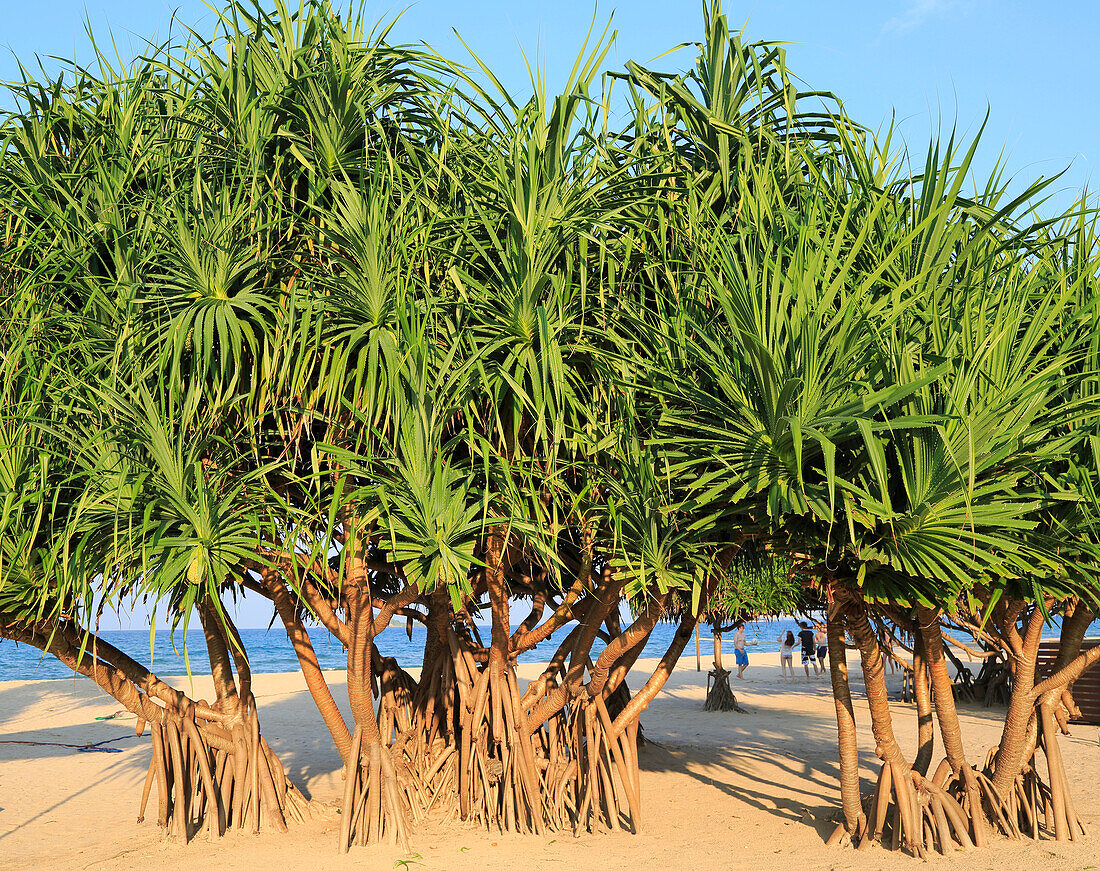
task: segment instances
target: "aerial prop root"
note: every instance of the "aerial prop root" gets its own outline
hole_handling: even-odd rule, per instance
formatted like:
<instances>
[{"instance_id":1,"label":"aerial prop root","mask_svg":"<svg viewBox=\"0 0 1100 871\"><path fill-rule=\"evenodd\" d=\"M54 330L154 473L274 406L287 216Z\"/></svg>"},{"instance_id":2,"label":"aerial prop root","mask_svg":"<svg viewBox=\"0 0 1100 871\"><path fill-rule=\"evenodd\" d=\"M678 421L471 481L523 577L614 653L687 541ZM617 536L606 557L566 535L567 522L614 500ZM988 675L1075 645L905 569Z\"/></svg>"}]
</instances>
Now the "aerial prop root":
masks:
<instances>
[{"instance_id":1,"label":"aerial prop root","mask_svg":"<svg viewBox=\"0 0 1100 871\"><path fill-rule=\"evenodd\" d=\"M312 815L310 803L287 778L281 763L260 734L254 709L230 728L197 715L193 710L184 713L169 711L162 722L151 722L152 755L139 806L138 822L143 821L154 783L157 791L157 825L185 843L204 828L209 838L224 835L230 828L249 828L258 833L262 821L281 832L287 831L286 818L300 823ZM144 731L144 723L140 723L139 734Z\"/></svg>"},{"instance_id":2,"label":"aerial prop root","mask_svg":"<svg viewBox=\"0 0 1100 871\"><path fill-rule=\"evenodd\" d=\"M354 734L352 746L345 769L345 785L341 811L340 850L346 853L351 845L363 845L377 843L386 840L408 852L409 810L389 745L384 744L375 729L369 738L363 725L358 725Z\"/></svg>"},{"instance_id":3,"label":"aerial prop root","mask_svg":"<svg viewBox=\"0 0 1100 871\"><path fill-rule=\"evenodd\" d=\"M1087 835L1087 830L1077 811L1070 789L1058 738L1058 729L1053 704L1049 701L1037 707L1035 722L1035 746L1028 761L1014 779L1003 808L1004 816L1015 825L1017 836L1025 835L1038 840L1044 831L1059 841L1075 841ZM995 773L996 747L989 752L986 765L986 776L991 777ZM1037 763L1040 750L1045 757L1048 779L1045 783L1039 775Z\"/></svg>"},{"instance_id":4,"label":"aerial prop root","mask_svg":"<svg viewBox=\"0 0 1100 871\"><path fill-rule=\"evenodd\" d=\"M640 818L637 767L637 727L617 729L602 693L590 697L581 689L542 723L528 731L530 712L561 689L552 675L542 684L542 695L525 695L520 692L513 666L494 674L490 666L478 671L471 661L464 675L460 671L459 738L458 765L463 818L478 821L490 830L540 834L558 830L638 829Z\"/></svg>"},{"instance_id":5,"label":"aerial prop root","mask_svg":"<svg viewBox=\"0 0 1100 871\"><path fill-rule=\"evenodd\" d=\"M918 857L926 857L935 849L944 854L957 848L975 846L969 834L970 822L962 806L935 778L928 779L902 762L888 761L883 763L875 790L868 801L865 814L860 817L852 842L862 850L877 842L885 846L888 836L890 849L903 849ZM842 822L829 839L829 844L841 844L848 833Z\"/></svg>"},{"instance_id":6,"label":"aerial prop root","mask_svg":"<svg viewBox=\"0 0 1100 871\"><path fill-rule=\"evenodd\" d=\"M1048 831L1052 826L1057 841L1076 841L1082 836L1087 835L1087 831L1077 812L1069 786L1057 733L1053 701L1049 698L1039 705L1037 752L1040 747L1046 756L1049 782L1047 792L1046 812L1048 817Z\"/></svg>"},{"instance_id":7,"label":"aerial prop root","mask_svg":"<svg viewBox=\"0 0 1100 871\"><path fill-rule=\"evenodd\" d=\"M460 705L458 732L461 739L458 763L460 776L460 804L463 818L478 821L492 830L542 834L549 824L543 802L545 788L544 759L536 750L537 738L525 731L526 719L513 667L497 669L487 666L479 671L472 661L464 663L465 704Z\"/></svg>"},{"instance_id":8,"label":"aerial prop root","mask_svg":"<svg viewBox=\"0 0 1100 871\"><path fill-rule=\"evenodd\" d=\"M475 822L492 831L540 834L559 830L638 829L640 816L636 718L623 724L614 720L629 695L619 685L608 694L587 695L582 686L548 719L529 731L531 711L560 689L553 675L542 686L542 694L523 696L512 665L499 669L479 664L458 640L451 637L417 682L381 667L374 730L369 723L360 724L346 765L340 841L341 849L388 840L405 845L411 827L430 811Z\"/></svg>"},{"instance_id":9,"label":"aerial prop root","mask_svg":"<svg viewBox=\"0 0 1100 871\"><path fill-rule=\"evenodd\" d=\"M433 810L452 815L457 809L458 780L457 747L454 730L455 705L461 706L464 691L455 681L456 666L446 648L427 665L418 683L390 657L374 656L374 675L377 679L377 709L372 708L367 721L357 726L344 770L345 785L341 808L340 850L387 841L408 850L410 829Z\"/></svg>"},{"instance_id":10,"label":"aerial prop root","mask_svg":"<svg viewBox=\"0 0 1100 871\"><path fill-rule=\"evenodd\" d=\"M1018 840L1022 835L1019 823L1019 814L1013 807L1015 789L1006 798L996 787L986 772L965 765L957 774L952 772L950 765L946 759L940 763L933 780L953 796L971 822L971 830L976 846L983 846L984 834L987 826L991 821L1003 836Z\"/></svg>"}]
</instances>

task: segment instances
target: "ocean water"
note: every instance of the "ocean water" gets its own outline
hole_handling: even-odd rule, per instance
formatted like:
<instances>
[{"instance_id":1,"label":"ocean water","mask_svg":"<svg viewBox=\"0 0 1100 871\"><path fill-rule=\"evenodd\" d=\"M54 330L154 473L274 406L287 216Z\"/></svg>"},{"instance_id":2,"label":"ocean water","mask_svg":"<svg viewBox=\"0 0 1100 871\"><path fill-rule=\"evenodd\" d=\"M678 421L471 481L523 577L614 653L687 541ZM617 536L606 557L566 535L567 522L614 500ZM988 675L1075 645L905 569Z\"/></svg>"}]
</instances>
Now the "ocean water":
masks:
<instances>
[{"instance_id":1,"label":"ocean water","mask_svg":"<svg viewBox=\"0 0 1100 871\"><path fill-rule=\"evenodd\" d=\"M101 637L163 677L185 675L189 671L200 674L210 672L202 632L197 630L172 634L166 629L157 629L151 651L149 630L107 630L100 633ZM280 627L240 629L254 673L267 673L297 671L298 662L286 634ZM59 661L43 654L35 648L9 641L0 641L0 680L37 679L57 679L71 677L73 672ZM410 639L403 624L387 628L375 640L382 655L395 657L402 667L419 667L427 629L415 624ZM747 623L748 640L758 642L749 649L750 661L754 655L777 653L779 647L778 636L789 629L797 634L798 628L794 618ZM311 627L310 634L321 667L327 669L345 669L346 653L341 644L321 627ZM658 658L664 654L676 630L675 623L660 623L655 629L641 656ZM533 649L520 656L520 662L547 661L572 627L566 626ZM705 665L712 649L712 636L709 626L700 626L702 657ZM724 638L724 663L728 669L733 665L732 642L727 634ZM1057 625L1044 627L1044 638L1057 639L1059 630ZM684 650L684 661L694 656L694 642ZM1100 635L1100 620L1090 627L1089 635ZM604 643L598 639L593 649L593 657L601 651ZM482 639L488 640L489 626L480 626Z\"/></svg>"}]
</instances>

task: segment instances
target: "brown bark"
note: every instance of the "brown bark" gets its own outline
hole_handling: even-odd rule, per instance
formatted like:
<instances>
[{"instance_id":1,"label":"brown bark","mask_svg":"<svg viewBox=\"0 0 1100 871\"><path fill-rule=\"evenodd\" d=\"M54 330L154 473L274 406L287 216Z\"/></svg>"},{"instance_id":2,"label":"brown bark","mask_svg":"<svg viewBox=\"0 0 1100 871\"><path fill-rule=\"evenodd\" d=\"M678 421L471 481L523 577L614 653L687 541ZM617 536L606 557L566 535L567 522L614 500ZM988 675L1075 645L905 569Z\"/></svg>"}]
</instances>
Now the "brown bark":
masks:
<instances>
[{"instance_id":1,"label":"brown bark","mask_svg":"<svg viewBox=\"0 0 1100 871\"><path fill-rule=\"evenodd\" d=\"M381 607L374 621L373 634L378 634L386 628L395 614L401 609L413 603L420 595L419 585L415 584L408 584L396 594L386 601L385 605Z\"/></svg>"},{"instance_id":2,"label":"brown bark","mask_svg":"<svg viewBox=\"0 0 1100 871\"><path fill-rule=\"evenodd\" d=\"M1031 694L1033 701L1039 699L1043 694L1055 689L1061 690L1070 685L1088 668L1094 665L1100 658L1100 644L1075 657L1072 661L1059 671L1051 675L1033 688Z\"/></svg>"},{"instance_id":3,"label":"brown bark","mask_svg":"<svg viewBox=\"0 0 1100 871\"><path fill-rule=\"evenodd\" d=\"M1080 652L1088 628L1095 618L1094 612L1077 599L1063 617L1060 634L1059 651L1052 665L1051 673L1055 674L1070 664Z\"/></svg>"},{"instance_id":4,"label":"brown bark","mask_svg":"<svg viewBox=\"0 0 1100 871\"><path fill-rule=\"evenodd\" d=\"M945 661L942 631L939 621L939 612L928 607L917 607L918 628L922 637L932 682L934 704L947 761L953 773L958 779L966 797L972 825L972 835L975 846L985 847L987 822L984 815L981 789L975 773L966 760L951 679Z\"/></svg>"},{"instance_id":5,"label":"brown bark","mask_svg":"<svg viewBox=\"0 0 1100 871\"><path fill-rule=\"evenodd\" d=\"M571 651L569 668L560 686L540 700L522 726L526 735L532 734L582 692L584 671L590 665L589 654L600 627L612 608L618 608L619 596L626 580L611 579L605 571L603 580L592 599L577 630ZM623 648L623 644L615 645L616 650Z\"/></svg>"},{"instance_id":6,"label":"brown bark","mask_svg":"<svg viewBox=\"0 0 1100 871\"><path fill-rule=\"evenodd\" d=\"M1024 756L1029 721L1034 712L1034 705L1031 695L1035 679L1038 653L1044 621L1041 609L1035 605L1023 639L1014 631L1010 642L1012 650L1013 687L996 756L996 765L993 780L994 786L1003 796L1008 793L1026 761Z\"/></svg>"},{"instance_id":7,"label":"brown bark","mask_svg":"<svg viewBox=\"0 0 1100 871\"><path fill-rule=\"evenodd\" d=\"M581 623L581 630L577 637L570 661L571 671L578 666L583 667L588 658L592 645L596 638L600 627L612 609L618 607L621 593L627 580L612 577L609 570L605 570L604 574L594 594L592 604L587 610Z\"/></svg>"},{"instance_id":8,"label":"brown bark","mask_svg":"<svg viewBox=\"0 0 1100 871\"><path fill-rule=\"evenodd\" d=\"M591 676L586 689L590 698L602 694L607 686L612 667L629 651L637 644L644 641L652 631L660 617L667 599L666 595L650 601L643 612L635 620L627 630L621 633L608 644L601 653L591 671Z\"/></svg>"},{"instance_id":9,"label":"brown bark","mask_svg":"<svg viewBox=\"0 0 1100 871\"><path fill-rule=\"evenodd\" d=\"M944 656L942 635L938 611L921 606L918 610L918 629L922 638L932 682L934 704L941 731L941 738L949 764L956 775L967 765L961 737L961 730L955 705L951 678L948 672Z\"/></svg>"},{"instance_id":10,"label":"brown bark","mask_svg":"<svg viewBox=\"0 0 1100 871\"><path fill-rule=\"evenodd\" d=\"M371 651L375 628L373 601L367 569L365 563L366 541L362 538L355 518L350 516L346 523L344 599L349 631L347 650L347 692L354 722L367 728L367 723L375 720L372 696L373 676L371 668Z\"/></svg>"},{"instance_id":11,"label":"brown bark","mask_svg":"<svg viewBox=\"0 0 1100 871\"><path fill-rule=\"evenodd\" d=\"M913 683L914 697L918 720L918 747L913 768L923 776L927 775L934 751L934 728L930 680L926 660L923 638L914 624L913 669Z\"/></svg>"},{"instance_id":12,"label":"brown bark","mask_svg":"<svg viewBox=\"0 0 1100 871\"><path fill-rule=\"evenodd\" d=\"M1080 600L1073 600L1063 614L1060 636L1059 650L1051 669L1053 675L1071 663L1080 652L1087 629L1097 615ZM1080 715L1072 694L1073 685L1071 681L1062 692L1062 701L1068 716Z\"/></svg>"},{"instance_id":13,"label":"brown bark","mask_svg":"<svg viewBox=\"0 0 1100 871\"><path fill-rule=\"evenodd\" d=\"M272 571L267 571L263 577L289 639L295 651L306 685L343 761L347 764L351 749L352 737L327 684L308 633L298 616L289 592L279 577Z\"/></svg>"},{"instance_id":14,"label":"brown bark","mask_svg":"<svg viewBox=\"0 0 1100 871\"><path fill-rule=\"evenodd\" d=\"M259 739L258 719L250 695L247 703L236 694L222 693L217 710L196 702L161 681L112 645L96 637L82 654L75 627L60 625L36 629L4 623L0 628L0 635L38 647L90 679L151 727L153 735L153 756L142 797L142 811L153 780L158 784L158 825L169 827L171 835L187 840L192 836L191 822L205 823L211 834L222 834L232 825L243 826L248 814L258 830L261 813L276 829L285 830L284 807L301 817L308 805L278 767L280 781L276 784L264 753L264 771L258 771L255 762ZM226 637L206 612L214 660L219 663L223 680L227 663ZM258 778L249 803L244 803L245 780Z\"/></svg>"},{"instance_id":15,"label":"brown bark","mask_svg":"<svg viewBox=\"0 0 1100 871\"><path fill-rule=\"evenodd\" d=\"M369 719L374 717L371 687L373 678L370 665L371 661L370 650L373 639L373 609L369 592L349 584L345 592L346 606L349 618L351 636L347 654L347 689L354 722L358 725L364 725Z\"/></svg>"},{"instance_id":16,"label":"brown bark","mask_svg":"<svg viewBox=\"0 0 1100 871\"><path fill-rule=\"evenodd\" d=\"M849 835L854 837L863 815L859 783L859 770L856 724L848 679L843 608L839 602L832 602L828 605L826 623L831 681L837 721L842 807L845 819L845 828Z\"/></svg>"},{"instance_id":17,"label":"brown bark","mask_svg":"<svg viewBox=\"0 0 1100 871\"><path fill-rule=\"evenodd\" d=\"M853 602L846 611L846 622L860 653L866 688L867 700L877 747L876 754L885 761L909 766L896 740L892 726L892 717L889 707L883 662L878 639L869 623L864 607Z\"/></svg>"},{"instance_id":18,"label":"brown bark","mask_svg":"<svg viewBox=\"0 0 1100 871\"><path fill-rule=\"evenodd\" d=\"M197 608L204 634L211 668L211 673L219 708L229 710L235 708L238 702L237 688L233 676L230 654L220 623L221 617L216 606L207 598L198 603Z\"/></svg>"},{"instance_id":19,"label":"brown bark","mask_svg":"<svg viewBox=\"0 0 1100 871\"><path fill-rule=\"evenodd\" d=\"M350 631L347 623L339 619L329 602L308 578L303 577L298 581L302 597L323 626L344 645L348 646L350 642Z\"/></svg>"},{"instance_id":20,"label":"brown bark","mask_svg":"<svg viewBox=\"0 0 1100 871\"><path fill-rule=\"evenodd\" d=\"M498 526L490 531L486 544L486 579L491 611L491 638L489 667L493 675L501 679L510 660L511 638L508 590L504 576L503 557L507 542L506 531Z\"/></svg>"},{"instance_id":21,"label":"brown bark","mask_svg":"<svg viewBox=\"0 0 1100 871\"><path fill-rule=\"evenodd\" d=\"M141 676L130 674L108 661L113 651L113 647L97 638L93 643L92 648L81 654L79 640L72 637L65 627L60 626L39 630L20 626L13 623L5 623L0 629L0 636L32 646L55 657L72 670L93 680L100 688L130 711L148 722L163 724L168 714L167 708L153 701L153 697L141 689L150 687L156 679L149 675L147 679L139 681L132 678ZM172 689L172 702L178 707L186 707L188 700L176 691Z\"/></svg>"},{"instance_id":22,"label":"brown bark","mask_svg":"<svg viewBox=\"0 0 1100 871\"><path fill-rule=\"evenodd\" d=\"M240 634L229 615L223 611L222 630L236 669L236 679L238 694L241 699L252 699L251 686L251 669Z\"/></svg>"},{"instance_id":23,"label":"brown bark","mask_svg":"<svg viewBox=\"0 0 1100 871\"><path fill-rule=\"evenodd\" d=\"M636 721L664 686L677 661L691 639L698 618L685 611L672 641L649 679L630 700L613 722L614 732L613 737L619 737L630 723Z\"/></svg>"},{"instance_id":24,"label":"brown bark","mask_svg":"<svg viewBox=\"0 0 1100 871\"><path fill-rule=\"evenodd\" d=\"M575 618L573 608L583 594L590 580L593 554L593 539L591 533L586 531L582 547L582 562L577 576L565 597L548 620L539 627L528 631L517 631L512 639L512 647L518 653L524 652L549 637L556 630Z\"/></svg>"}]
</instances>

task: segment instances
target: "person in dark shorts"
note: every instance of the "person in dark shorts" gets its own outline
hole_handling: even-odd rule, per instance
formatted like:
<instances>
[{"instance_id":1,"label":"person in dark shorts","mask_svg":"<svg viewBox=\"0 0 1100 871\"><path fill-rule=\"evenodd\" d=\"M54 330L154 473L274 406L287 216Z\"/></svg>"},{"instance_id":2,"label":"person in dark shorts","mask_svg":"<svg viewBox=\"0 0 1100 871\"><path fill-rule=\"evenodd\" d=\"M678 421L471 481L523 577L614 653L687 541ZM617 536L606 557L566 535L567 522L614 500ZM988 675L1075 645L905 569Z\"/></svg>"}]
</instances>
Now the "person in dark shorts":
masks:
<instances>
[{"instance_id":1,"label":"person in dark shorts","mask_svg":"<svg viewBox=\"0 0 1100 871\"><path fill-rule=\"evenodd\" d=\"M815 677L819 673L819 669L815 656L816 651L814 633L806 622L800 621L798 623L800 630L798 636L801 646L801 660L804 667L807 681L810 677L810 665L813 665Z\"/></svg>"},{"instance_id":2,"label":"person in dark shorts","mask_svg":"<svg viewBox=\"0 0 1100 871\"><path fill-rule=\"evenodd\" d=\"M815 642L817 646L817 658L822 676L826 671L825 661L828 650L827 643L827 629L826 624L822 622L815 623Z\"/></svg>"}]
</instances>

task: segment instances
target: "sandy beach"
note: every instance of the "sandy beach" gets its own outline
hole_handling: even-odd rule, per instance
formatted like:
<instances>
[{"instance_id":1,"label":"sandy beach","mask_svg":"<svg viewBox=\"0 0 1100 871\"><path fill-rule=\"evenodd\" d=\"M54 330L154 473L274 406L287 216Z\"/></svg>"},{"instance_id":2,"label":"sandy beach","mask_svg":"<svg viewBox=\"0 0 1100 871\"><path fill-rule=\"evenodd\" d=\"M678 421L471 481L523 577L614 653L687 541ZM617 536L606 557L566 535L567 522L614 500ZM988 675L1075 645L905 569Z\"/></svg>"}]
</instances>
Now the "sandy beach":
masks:
<instances>
[{"instance_id":1,"label":"sandy beach","mask_svg":"<svg viewBox=\"0 0 1100 871\"><path fill-rule=\"evenodd\" d=\"M774 656L757 655L747 675L752 682L733 681L738 698L751 714L702 712L707 675L687 656L641 721L649 742L641 751L643 818L641 833L557 834L541 838L492 833L440 818L415 832L409 857L388 846L353 849L348 856L338 855L334 822L321 820L293 827L288 835L231 833L212 842L201 833L187 846L168 841L151 820L135 824L141 788L150 757L150 737L135 738L133 718L102 719L119 708L85 679L0 682L0 869L148 869L360 868L471 871L483 869L682 869L912 869L924 864L900 853L824 846L839 809L833 702L826 679L783 683ZM1094 834L1079 844L997 841L989 850L932 858L929 863L943 869L1088 869L1100 866L1100 746L1096 727L1078 727L1062 743L1079 810ZM298 673L257 675L254 683L266 735L294 781L319 802L337 803L341 787L340 762ZM996 711L964 705L960 712L973 761L998 739L1000 724ZM858 668L853 668L864 794L870 791L877 772ZM916 728L913 706L896 699L892 704L896 734L908 754L914 749ZM109 740L121 753L84 752L57 744L84 745ZM642 661L630 684L639 687L654 663ZM340 671L329 674L336 698L346 697ZM205 677L194 677L194 695L206 695ZM540 667L525 663L520 676L531 678ZM899 677L890 676L892 696L899 697Z\"/></svg>"}]
</instances>

